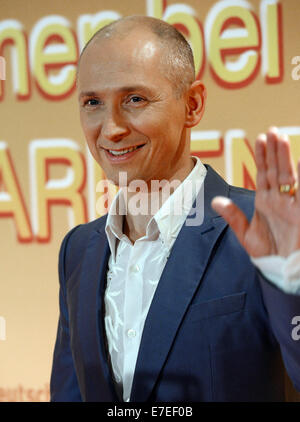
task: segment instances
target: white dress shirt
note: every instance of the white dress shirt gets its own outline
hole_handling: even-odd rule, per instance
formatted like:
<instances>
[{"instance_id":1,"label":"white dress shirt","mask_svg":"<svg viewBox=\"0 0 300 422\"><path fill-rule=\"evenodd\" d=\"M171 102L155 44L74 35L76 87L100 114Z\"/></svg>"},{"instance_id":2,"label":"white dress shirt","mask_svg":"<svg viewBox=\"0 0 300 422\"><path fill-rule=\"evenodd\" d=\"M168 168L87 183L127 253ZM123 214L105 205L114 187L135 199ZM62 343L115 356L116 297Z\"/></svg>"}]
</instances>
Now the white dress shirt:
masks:
<instances>
[{"instance_id":1,"label":"white dress shirt","mask_svg":"<svg viewBox=\"0 0 300 422\"><path fill-rule=\"evenodd\" d=\"M106 224L106 232L111 252L108 265L107 280L107 285L105 293L105 327L109 353L117 391L124 401L129 401L133 377L142 333L146 317L154 294L174 242L190 210L204 180L207 170L198 158L194 157L196 164L190 173L182 183L166 201L148 223L145 236L136 240L134 245L123 232L123 216L116 213L117 209L124 210L123 188L119 190L111 205Z\"/></svg>"},{"instance_id":2,"label":"white dress shirt","mask_svg":"<svg viewBox=\"0 0 300 422\"><path fill-rule=\"evenodd\" d=\"M105 308L105 315L104 319L109 355L116 388L119 395L125 401L129 401L137 357L145 320L154 294L172 247L182 226L190 211L194 201L202 186L206 175L206 169L198 157L193 157L195 165L191 172L176 190L169 197L158 211L150 220L146 229L146 235L132 243L123 232L123 218L125 203L122 187L118 192L113 201L109 211L105 228L111 252L108 265L107 278L107 285L104 298ZM282 276L282 270L285 261L281 257L280 266L276 265L278 270L276 275L271 260L279 257L266 257L251 260L263 273L268 278L280 288L287 291L289 283L288 276ZM295 285L298 285L300 294L300 259L298 258L298 271L289 271L294 276L298 273L298 281L294 279L293 288L289 291L295 293ZM270 277L270 267L273 272Z\"/></svg>"},{"instance_id":3,"label":"white dress shirt","mask_svg":"<svg viewBox=\"0 0 300 422\"><path fill-rule=\"evenodd\" d=\"M266 256L258 258L251 258L251 260L255 266L259 268L266 278L271 281L281 290L288 294L296 294L300 295L300 251L298 250L291 254L286 258L281 256L275 255Z\"/></svg>"}]
</instances>

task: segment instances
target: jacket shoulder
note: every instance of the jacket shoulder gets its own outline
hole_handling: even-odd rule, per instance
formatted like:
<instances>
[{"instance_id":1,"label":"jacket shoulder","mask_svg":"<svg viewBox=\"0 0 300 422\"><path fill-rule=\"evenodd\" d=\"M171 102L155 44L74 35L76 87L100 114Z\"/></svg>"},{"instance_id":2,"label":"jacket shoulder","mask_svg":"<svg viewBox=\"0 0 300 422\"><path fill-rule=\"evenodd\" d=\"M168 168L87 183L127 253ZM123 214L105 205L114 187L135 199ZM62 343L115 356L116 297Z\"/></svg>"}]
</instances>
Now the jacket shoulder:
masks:
<instances>
[{"instance_id":1,"label":"jacket shoulder","mask_svg":"<svg viewBox=\"0 0 300 422\"><path fill-rule=\"evenodd\" d=\"M107 214L97 219L87 223L78 225L76 226L67 233L64 239L64 242L66 238L67 239L69 244L70 239L72 244L78 242L79 240L82 246L82 243L88 241L89 238L92 232L96 230L97 231L102 231L104 232L107 216Z\"/></svg>"},{"instance_id":2,"label":"jacket shoulder","mask_svg":"<svg viewBox=\"0 0 300 422\"><path fill-rule=\"evenodd\" d=\"M254 210L255 195L255 191L247 189L229 185L229 198L244 212L248 219L252 217Z\"/></svg>"},{"instance_id":3,"label":"jacket shoulder","mask_svg":"<svg viewBox=\"0 0 300 422\"><path fill-rule=\"evenodd\" d=\"M91 235L95 231L99 231L105 233L105 227L107 216L107 214L99 218L88 223L78 225L71 229L65 236L63 240L60 248L59 257L59 267L60 275L66 275L66 268L68 268L67 273L72 272L74 266L76 267L78 263L80 263L84 254L89 240Z\"/></svg>"},{"instance_id":4,"label":"jacket shoulder","mask_svg":"<svg viewBox=\"0 0 300 422\"><path fill-rule=\"evenodd\" d=\"M206 212L210 213L210 208L211 200L216 196L222 196L230 198L246 215L249 219L253 213L254 209L255 191L239 187L233 186L227 183L221 175L209 165L205 164L207 170L207 174L204 182L205 186L204 197L204 201L210 206L206 206Z\"/></svg>"}]
</instances>

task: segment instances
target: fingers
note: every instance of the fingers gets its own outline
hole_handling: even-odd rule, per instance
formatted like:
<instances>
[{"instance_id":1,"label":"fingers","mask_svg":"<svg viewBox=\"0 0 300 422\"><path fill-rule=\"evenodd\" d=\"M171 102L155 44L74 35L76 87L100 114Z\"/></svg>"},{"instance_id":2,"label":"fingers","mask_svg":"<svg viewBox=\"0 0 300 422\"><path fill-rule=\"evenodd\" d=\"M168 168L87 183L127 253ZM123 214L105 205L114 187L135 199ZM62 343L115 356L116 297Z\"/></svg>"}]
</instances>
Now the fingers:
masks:
<instances>
[{"instance_id":1,"label":"fingers","mask_svg":"<svg viewBox=\"0 0 300 422\"><path fill-rule=\"evenodd\" d=\"M261 134L257 139L255 146L255 157L257 168L257 189L273 189L278 190L280 185L285 184L293 185L296 180L296 174L294 164L291 153L290 144L287 135L279 135L277 128L271 127L267 133L267 135Z\"/></svg>"},{"instance_id":2,"label":"fingers","mask_svg":"<svg viewBox=\"0 0 300 422\"><path fill-rule=\"evenodd\" d=\"M291 151L289 141L287 135L282 135L279 139L277 148L278 152L277 154L278 160L278 171L279 169L278 178L278 184L289 184L293 185L296 180L294 163L291 155Z\"/></svg>"},{"instance_id":3,"label":"fingers","mask_svg":"<svg viewBox=\"0 0 300 422\"><path fill-rule=\"evenodd\" d=\"M268 178L267 177L266 154L266 148L267 138L265 134L262 134L258 136L258 137L255 144L255 160L257 168L256 185L258 190L259 189L264 190L269 188Z\"/></svg>"},{"instance_id":4,"label":"fingers","mask_svg":"<svg viewBox=\"0 0 300 422\"><path fill-rule=\"evenodd\" d=\"M244 246L244 241L246 232L249 226L248 220L242 211L229 199L225 197L218 196L213 199L211 204L213 209L219 214L223 217L230 226L234 232L241 244Z\"/></svg>"},{"instance_id":5,"label":"fingers","mask_svg":"<svg viewBox=\"0 0 300 422\"><path fill-rule=\"evenodd\" d=\"M267 176L268 181L270 188L274 188L277 189L278 187L278 174L277 151L277 129L275 128L271 128L267 133L266 154Z\"/></svg>"}]
</instances>

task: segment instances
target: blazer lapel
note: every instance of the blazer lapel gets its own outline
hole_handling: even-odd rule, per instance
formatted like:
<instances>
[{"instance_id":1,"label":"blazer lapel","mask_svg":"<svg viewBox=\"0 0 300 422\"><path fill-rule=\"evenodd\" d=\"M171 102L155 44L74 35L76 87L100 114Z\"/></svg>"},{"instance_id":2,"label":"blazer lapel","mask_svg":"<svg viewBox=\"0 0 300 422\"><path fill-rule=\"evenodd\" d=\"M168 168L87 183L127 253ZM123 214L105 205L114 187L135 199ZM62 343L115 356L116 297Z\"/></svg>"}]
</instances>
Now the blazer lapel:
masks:
<instances>
[{"instance_id":1,"label":"blazer lapel","mask_svg":"<svg viewBox=\"0 0 300 422\"><path fill-rule=\"evenodd\" d=\"M204 184L204 222L199 226L189 226L184 224L174 244L169 258L157 287L145 323L137 360L131 394L131 401L147 401L152 391L169 352L181 322L193 297L201 282L212 252L219 237L227 225L225 221L213 211L210 205L212 198L217 195L228 196L228 185L207 165L207 173ZM203 203L198 204L203 207Z\"/></svg>"},{"instance_id":2,"label":"blazer lapel","mask_svg":"<svg viewBox=\"0 0 300 422\"><path fill-rule=\"evenodd\" d=\"M79 361L81 361L80 384L84 386L84 395L86 401L119 401L114 388L108 365L105 344L105 334L103 316L104 309L103 300L106 281L106 272L110 251L108 243L104 229L105 225L105 220L101 219L99 228L93 231L91 235L88 243L83 261L78 292L78 308L77 317L78 337L80 341L78 343L78 348L81 354Z\"/></svg>"}]
</instances>

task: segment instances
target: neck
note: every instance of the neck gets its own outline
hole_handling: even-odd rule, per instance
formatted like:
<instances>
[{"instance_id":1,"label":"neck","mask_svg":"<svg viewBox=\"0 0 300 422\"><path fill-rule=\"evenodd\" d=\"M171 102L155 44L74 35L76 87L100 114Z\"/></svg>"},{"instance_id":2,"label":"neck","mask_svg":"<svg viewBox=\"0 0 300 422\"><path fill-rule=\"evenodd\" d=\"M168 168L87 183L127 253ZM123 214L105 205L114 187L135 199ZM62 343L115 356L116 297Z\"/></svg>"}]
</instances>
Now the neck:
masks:
<instances>
[{"instance_id":1,"label":"neck","mask_svg":"<svg viewBox=\"0 0 300 422\"><path fill-rule=\"evenodd\" d=\"M188 165L185 169L182 168L171 177L168 181L169 185L168 188L163 189L161 184L156 187L151 185L152 189L146 192L129 192L126 189L127 207L127 213L124 219L123 233L134 243L138 239L146 235L146 229L149 222L153 215L160 209L163 204L180 184L189 174L195 165L194 160L190 157Z\"/></svg>"}]
</instances>

